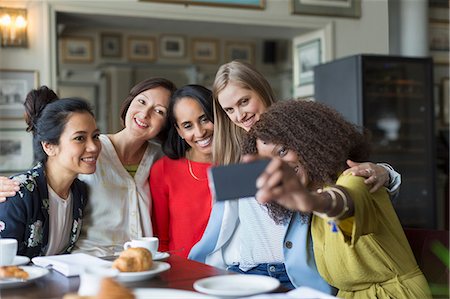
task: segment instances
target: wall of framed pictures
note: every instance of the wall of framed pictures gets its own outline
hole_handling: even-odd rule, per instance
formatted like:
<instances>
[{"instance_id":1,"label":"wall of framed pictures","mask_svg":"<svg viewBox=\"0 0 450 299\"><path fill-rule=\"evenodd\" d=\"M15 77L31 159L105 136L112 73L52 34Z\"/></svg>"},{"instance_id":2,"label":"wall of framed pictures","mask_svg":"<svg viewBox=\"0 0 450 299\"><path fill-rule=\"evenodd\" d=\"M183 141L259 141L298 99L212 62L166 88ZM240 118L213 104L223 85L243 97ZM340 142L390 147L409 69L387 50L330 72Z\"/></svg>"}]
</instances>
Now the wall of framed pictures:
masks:
<instances>
[{"instance_id":1,"label":"wall of framed pictures","mask_svg":"<svg viewBox=\"0 0 450 299\"><path fill-rule=\"evenodd\" d=\"M0 174L5 175L9 175L29 169L32 165L33 161L33 157L32 134L25 131L24 106L25 98L29 91L37 87L39 83L39 75L37 71L27 70L0 69Z\"/></svg>"}]
</instances>

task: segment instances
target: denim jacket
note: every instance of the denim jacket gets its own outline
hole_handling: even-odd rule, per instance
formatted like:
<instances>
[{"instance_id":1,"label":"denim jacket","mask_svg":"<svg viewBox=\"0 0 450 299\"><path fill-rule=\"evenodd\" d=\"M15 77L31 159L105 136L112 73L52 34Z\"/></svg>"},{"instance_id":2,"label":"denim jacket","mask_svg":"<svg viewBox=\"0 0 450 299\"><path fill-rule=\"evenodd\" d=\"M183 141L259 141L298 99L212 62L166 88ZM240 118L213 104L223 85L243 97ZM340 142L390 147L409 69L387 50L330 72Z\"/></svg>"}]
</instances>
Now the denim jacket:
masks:
<instances>
[{"instance_id":1,"label":"denim jacket","mask_svg":"<svg viewBox=\"0 0 450 299\"><path fill-rule=\"evenodd\" d=\"M0 238L15 238L18 242L18 255L24 255L31 258L36 256L45 255L48 246L49 228L49 200L47 182L43 165L39 163L29 171L10 177L20 182L20 189L15 196L9 198L4 202L0 204ZM69 243L63 253L70 253L79 236L81 229L83 213L87 200L87 187L82 181L75 179L71 186L73 205L73 220Z\"/></svg>"}]
</instances>

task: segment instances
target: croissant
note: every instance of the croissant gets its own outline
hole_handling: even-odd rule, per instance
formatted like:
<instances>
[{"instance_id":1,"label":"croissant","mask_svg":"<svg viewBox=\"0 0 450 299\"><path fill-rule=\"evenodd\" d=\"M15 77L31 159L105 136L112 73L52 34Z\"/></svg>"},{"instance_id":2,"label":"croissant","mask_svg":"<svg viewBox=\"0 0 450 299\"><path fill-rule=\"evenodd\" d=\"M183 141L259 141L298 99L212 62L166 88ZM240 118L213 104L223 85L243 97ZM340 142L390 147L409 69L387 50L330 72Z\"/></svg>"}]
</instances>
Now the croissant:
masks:
<instances>
[{"instance_id":1,"label":"croissant","mask_svg":"<svg viewBox=\"0 0 450 299\"><path fill-rule=\"evenodd\" d=\"M0 267L0 278L13 278L11 277L22 279L26 279L30 276L29 275L27 272L20 268L16 266L4 266Z\"/></svg>"},{"instance_id":2,"label":"croissant","mask_svg":"<svg viewBox=\"0 0 450 299\"><path fill-rule=\"evenodd\" d=\"M144 248L137 247L139 248L129 248L122 252L119 257L113 263L112 268L117 269L122 272L135 272L146 271L150 269L153 265L152 256L151 252Z\"/></svg>"},{"instance_id":3,"label":"croissant","mask_svg":"<svg viewBox=\"0 0 450 299\"><path fill-rule=\"evenodd\" d=\"M105 278L101 281L99 293L97 294L96 299L134 299L135 297L133 293L128 289L124 287L114 280L110 278Z\"/></svg>"}]
</instances>

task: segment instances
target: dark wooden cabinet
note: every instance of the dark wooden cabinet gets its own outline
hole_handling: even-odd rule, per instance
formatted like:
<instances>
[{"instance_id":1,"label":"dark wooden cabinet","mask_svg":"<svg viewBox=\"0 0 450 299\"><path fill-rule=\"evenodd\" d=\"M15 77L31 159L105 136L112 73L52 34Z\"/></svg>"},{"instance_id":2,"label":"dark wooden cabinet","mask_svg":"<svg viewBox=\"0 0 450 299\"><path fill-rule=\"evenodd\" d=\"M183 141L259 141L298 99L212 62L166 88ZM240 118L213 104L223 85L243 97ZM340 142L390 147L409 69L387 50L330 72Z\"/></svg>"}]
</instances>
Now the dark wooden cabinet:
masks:
<instances>
[{"instance_id":1,"label":"dark wooden cabinet","mask_svg":"<svg viewBox=\"0 0 450 299\"><path fill-rule=\"evenodd\" d=\"M399 197L393 202L403 226L423 228L436 228L435 167L433 96L432 60L427 58L417 58L371 55L355 55L330 62L315 67L314 72L315 97L317 101L325 103L335 108L349 120L370 130L372 134L372 149L371 160L375 162L388 162L403 176Z\"/></svg>"}]
</instances>

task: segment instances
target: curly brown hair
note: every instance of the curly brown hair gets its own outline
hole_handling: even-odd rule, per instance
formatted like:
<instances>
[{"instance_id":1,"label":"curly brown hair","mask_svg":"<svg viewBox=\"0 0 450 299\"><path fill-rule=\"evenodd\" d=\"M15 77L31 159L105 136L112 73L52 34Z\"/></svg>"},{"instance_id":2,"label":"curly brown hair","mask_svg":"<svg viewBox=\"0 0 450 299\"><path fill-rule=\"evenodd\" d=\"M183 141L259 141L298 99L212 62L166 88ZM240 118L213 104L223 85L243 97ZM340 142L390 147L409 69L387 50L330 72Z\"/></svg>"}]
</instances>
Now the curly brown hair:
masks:
<instances>
[{"instance_id":1,"label":"curly brown hair","mask_svg":"<svg viewBox=\"0 0 450 299\"><path fill-rule=\"evenodd\" d=\"M301 163L307 173L309 180L317 184L334 183L339 175L346 167L346 160L363 161L367 160L370 148L366 135L355 125L345 120L338 112L323 104L311 101L299 100L287 100L274 103L252 128L244 139L243 148L243 153L256 153L256 139L284 146L298 154Z\"/></svg>"},{"instance_id":2,"label":"curly brown hair","mask_svg":"<svg viewBox=\"0 0 450 299\"><path fill-rule=\"evenodd\" d=\"M295 152L309 179L310 184L315 186L335 183L339 174L346 168L346 159L362 162L368 159L370 148L367 136L367 131L363 131L355 125L345 120L338 112L323 104L311 101L299 100L288 100L274 103L253 127L243 140L243 154L257 154L256 139L283 146ZM287 216L286 209L279 209L276 204L268 204L269 213L275 221Z\"/></svg>"}]
</instances>

